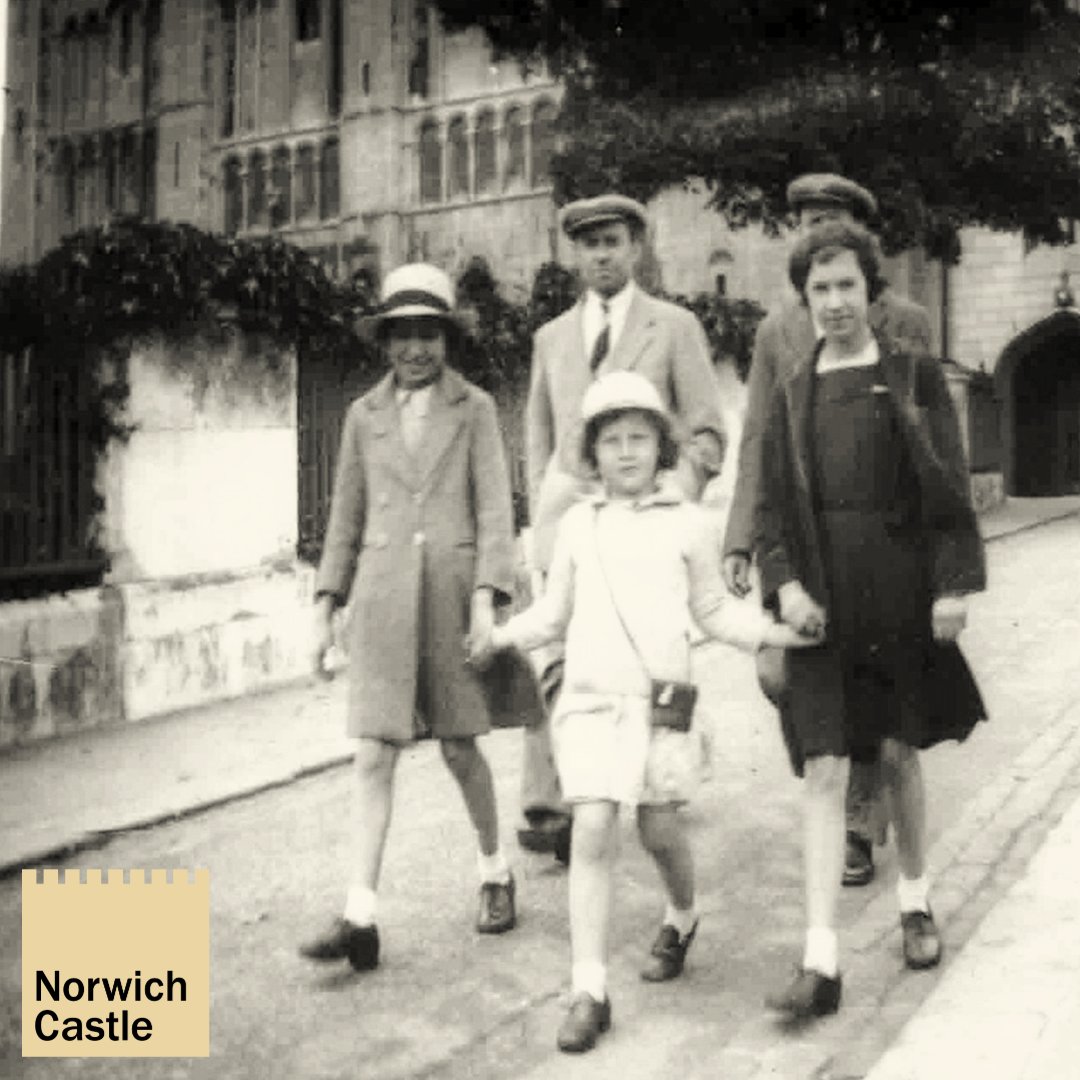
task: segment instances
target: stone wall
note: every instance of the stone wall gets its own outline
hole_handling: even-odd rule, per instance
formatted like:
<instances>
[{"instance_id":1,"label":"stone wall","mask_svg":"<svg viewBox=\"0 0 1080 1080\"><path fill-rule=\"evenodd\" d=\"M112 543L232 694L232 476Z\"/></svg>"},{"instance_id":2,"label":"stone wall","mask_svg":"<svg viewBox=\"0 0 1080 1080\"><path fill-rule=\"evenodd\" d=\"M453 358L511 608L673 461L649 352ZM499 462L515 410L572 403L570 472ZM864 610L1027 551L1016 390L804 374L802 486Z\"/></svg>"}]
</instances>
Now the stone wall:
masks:
<instances>
[{"instance_id":1,"label":"stone wall","mask_svg":"<svg viewBox=\"0 0 1080 1080\"><path fill-rule=\"evenodd\" d=\"M113 562L105 586L27 602L0 604L0 747L195 706L292 681L306 672L313 570L296 562L297 512L296 359L266 339L226 332L221 338L171 346L160 340L141 344L130 357L128 420L137 427L127 444L114 444L99 470L99 487L105 500L101 539Z\"/></svg>"}]
</instances>

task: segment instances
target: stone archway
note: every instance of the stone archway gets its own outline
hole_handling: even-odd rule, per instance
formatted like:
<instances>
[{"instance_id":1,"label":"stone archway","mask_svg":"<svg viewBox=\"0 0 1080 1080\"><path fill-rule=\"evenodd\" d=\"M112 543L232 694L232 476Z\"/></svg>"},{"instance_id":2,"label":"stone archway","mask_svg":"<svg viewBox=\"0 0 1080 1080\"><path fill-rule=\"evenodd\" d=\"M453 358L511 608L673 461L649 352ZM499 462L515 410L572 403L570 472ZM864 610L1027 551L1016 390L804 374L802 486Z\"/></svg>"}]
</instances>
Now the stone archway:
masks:
<instances>
[{"instance_id":1,"label":"stone archway","mask_svg":"<svg viewBox=\"0 0 1080 1080\"><path fill-rule=\"evenodd\" d=\"M1057 311L1014 338L1004 350L995 370L996 391L1003 406L1005 457L1005 487L1008 494L1020 496L1048 496L1080 493L1080 311L1069 308Z\"/></svg>"}]
</instances>

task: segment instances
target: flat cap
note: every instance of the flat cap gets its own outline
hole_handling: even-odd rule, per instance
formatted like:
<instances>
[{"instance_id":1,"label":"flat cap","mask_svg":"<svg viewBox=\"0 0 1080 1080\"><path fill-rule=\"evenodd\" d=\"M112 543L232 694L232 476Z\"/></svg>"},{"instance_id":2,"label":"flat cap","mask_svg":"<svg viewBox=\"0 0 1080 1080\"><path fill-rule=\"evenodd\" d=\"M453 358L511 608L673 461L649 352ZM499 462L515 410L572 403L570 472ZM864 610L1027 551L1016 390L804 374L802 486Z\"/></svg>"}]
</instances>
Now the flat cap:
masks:
<instances>
[{"instance_id":1,"label":"flat cap","mask_svg":"<svg viewBox=\"0 0 1080 1080\"><path fill-rule=\"evenodd\" d=\"M854 181L836 174L822 173L800 175L787 186L787 198L789 207L797 213L803 205L833 205L847 208L858 218L865 221L877 214L877 202L869 191Z\"/></svg>"},{"instance_id":2,"label":"flat cap","mask_svg":"<svg viewBox=\"0 0 1080 1080\"><path fill-rule=\"evenodd\" d=\"M644 232L648 227L648 216L646 208L639 202L627 196L613 193L575 201L566 205L562 210L561 225L566 235L572 238L582 230L596 225L619 221L638 227Z\"/></svg>"}]
</instances>

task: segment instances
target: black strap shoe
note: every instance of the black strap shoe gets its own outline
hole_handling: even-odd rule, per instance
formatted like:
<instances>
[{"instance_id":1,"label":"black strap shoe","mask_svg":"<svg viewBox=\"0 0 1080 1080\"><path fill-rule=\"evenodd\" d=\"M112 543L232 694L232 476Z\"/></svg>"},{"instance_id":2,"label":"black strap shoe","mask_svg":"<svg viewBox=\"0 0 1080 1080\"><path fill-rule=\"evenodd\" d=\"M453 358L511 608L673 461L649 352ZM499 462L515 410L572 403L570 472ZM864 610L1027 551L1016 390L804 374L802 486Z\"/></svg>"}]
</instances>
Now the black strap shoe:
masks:
<instances>
[{"instance_id":1,"label":"black strap shoe","mask_svg":"<svg viewBox=\"0 0 1080 1080\"><path fill-rule=\"evenodd\" d=\"M328 962L347 958L356 971L370 971L378 965L380 944L377 926L360 927L338 916L328 928L299 947L300 956L319 962Z\"/></svg>"},{"instance_id":2,"label":"black strap shoe","mask_svg":"<svg viewBox=\"0 0 1080 1080\"><path fill-rule=\"evenodd\" d=\"M698 924L696 920L694 925L685 937L680 937L678 930L667 923L662 926L650 952L650 960L640 973L643 980L649 982L662 982L676 978L682 973L687 952L696 934Z\"/></svg>"},{"instance_id":3,"label":"black strap shoe","mask_svg":"<svg viewBox=\"0 0 1080 1080\"><path fill-rule=\"evenodd\" d=\"M485 883L481 885L479 908L476 926L477 931L482 934L500 934L513 928L516 924L515 882L511 873L506 883Z\"/></svg>"},{"instance_id":4,"label":"black strap shoe","mask_svg":"<svg viewBox=\"0 0 1080 1080\"><path fill-rule=\"evenodd\" d=\"M875 876L872 842L854 832L848 831L847 836L844 869L842 879L843 887L858 887L868 885Z\"/></svg>"},{"instance_id":5,"label":"black strap shoe","mask_svg":"<svg viewBox=\"0 0 1080 1080\"><path fill-rule=\"evenodd\" d=\"M563 1052L574 1053L584 1052L593 1048L599 1035L609 1030L611 1025L611 1008L610 999L605 996L604 1002L597 1002L588 992L580 992L574 997L569 1010L558 1032L557 1039L558 1048Z\"/></svg>"},{"instance_id":6,"label":"black strap shoe","mask_svg":"<svg viewBox=\"0 0 1080 1080\"><path fill-rule=\"evenodd\" d=\"M802 1020L834 1013L838 1010L841 996L841 976L829 977L816 971L800 967L791 983L780 992L769 994L765 999L766 1006L784 1014L789 1020Z\"/></svg>"},{"instance_id":7,"label":"black strap shoe","mask_svg":"<svg viewBox=\"0 0 1080 1080\"><path fill-rule=\"evenodd\" d=\"M904 961L909 969L918 970L932 968L940 962L943 944L931 912L910 912L901 914L901 921Z\"/></svg>"}]
</instances>

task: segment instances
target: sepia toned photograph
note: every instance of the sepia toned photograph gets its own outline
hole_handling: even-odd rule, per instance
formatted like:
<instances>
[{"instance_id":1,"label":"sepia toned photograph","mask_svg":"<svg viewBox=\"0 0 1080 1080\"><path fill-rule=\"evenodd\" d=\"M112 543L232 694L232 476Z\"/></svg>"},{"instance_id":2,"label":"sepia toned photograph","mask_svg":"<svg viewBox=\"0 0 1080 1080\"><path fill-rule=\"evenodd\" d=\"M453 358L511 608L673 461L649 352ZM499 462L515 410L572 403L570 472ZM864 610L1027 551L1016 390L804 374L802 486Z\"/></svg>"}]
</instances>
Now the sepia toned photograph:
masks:
<instances>
[{"instance_id":1,"label":"sepia toned photograph","mask_svg":"<svg viewBox=\"0 0 1080 1080\"><path fill-rule=\"evenodd\" d=\"M0 1074L24 1080L1073 1080L1080 1065L1080 0L758 0L0 0Z\"/></svg>"}]
</instances>

